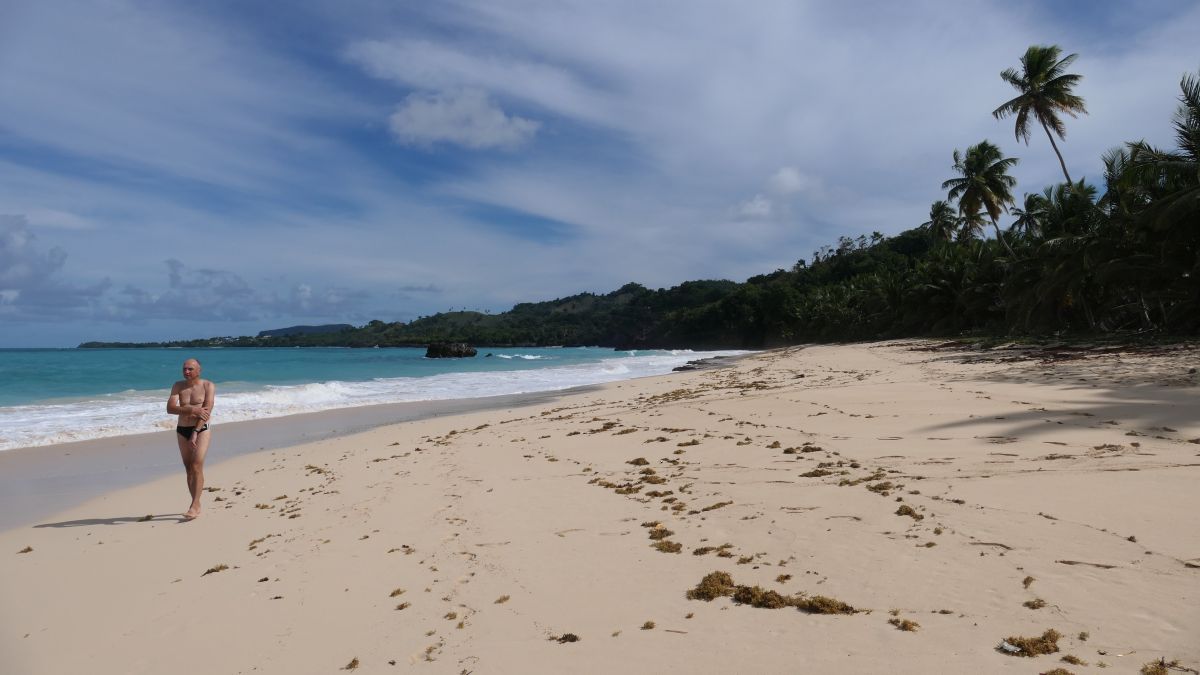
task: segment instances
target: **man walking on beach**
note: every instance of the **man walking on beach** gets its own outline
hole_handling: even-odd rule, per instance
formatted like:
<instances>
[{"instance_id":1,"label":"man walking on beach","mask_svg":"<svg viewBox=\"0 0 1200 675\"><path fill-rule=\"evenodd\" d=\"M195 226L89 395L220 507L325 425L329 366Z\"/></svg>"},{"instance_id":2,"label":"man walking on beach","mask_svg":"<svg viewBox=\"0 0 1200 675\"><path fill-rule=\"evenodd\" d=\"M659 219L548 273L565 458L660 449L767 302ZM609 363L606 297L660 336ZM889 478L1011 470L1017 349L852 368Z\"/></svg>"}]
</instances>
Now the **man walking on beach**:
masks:
<instances>
[{"instance_id":1,"label":"man walking on beach","mask_svg":"<svg viewBox=\"0 0 1200 675\"><path fill-rule=\"evenodd\" d=\"M167 413L178 415L176 438L182 461L186 470L188 487L192 498L190 508L183 514L186 521L199 517L201 508L200 501L204 486L203 463L209 446L211 433L207 424L212 410L215 398L215 386L212 382L201 378L201 365L195 358L189 358L183 364L182 370L184 379L176 382L173 386L167 404Z\"/></svg>"}]
</instances>

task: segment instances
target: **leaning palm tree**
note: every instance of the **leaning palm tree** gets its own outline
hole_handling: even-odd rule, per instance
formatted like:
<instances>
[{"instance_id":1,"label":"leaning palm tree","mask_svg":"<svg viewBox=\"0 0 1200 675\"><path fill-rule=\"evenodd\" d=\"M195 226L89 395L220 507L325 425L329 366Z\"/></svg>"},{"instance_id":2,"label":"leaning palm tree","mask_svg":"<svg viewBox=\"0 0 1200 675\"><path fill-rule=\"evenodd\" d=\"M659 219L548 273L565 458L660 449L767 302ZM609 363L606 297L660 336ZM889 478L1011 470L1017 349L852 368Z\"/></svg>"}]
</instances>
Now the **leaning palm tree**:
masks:
<instances>
[{"instance_id":1,"label":"leaning palm tree","mask_svg":"<svg viewBox=\"0 0 1200 675\"><path fill-rule=\"evenodd\" d=\"M1030 136L1030 116L1036 119L1045 131L1057 156L1068 184L1073 183L1054 138L1055 134L1065 141L1065 128L1060 112L1075 117L1080 113L1086 114L1085 100L1071 91L1083 76L1064 72L1077 57L1075 53L1060 59L1061 50L1058 46L1033 45L1021 58L1021 72L1011 68L1000 73L1002 78L1020 92L1018 96L1006 102L992 112L997 120L1015 114L1015 134L1018 140L1024 140L1028 145Z\"/></svg>"},{"instance_id":2,"label":"leaning palm tree","mask_svg":"<svg viewBox=\"0 0 1200 675\"><path fill-rule=\"evenodd\" d=\"M922 223L921 227L926 230L934 241L949 241L952 237L959 224L959 220L954 211L954 207L948 202L944 200L934 201L931 206L929 216L929 221Z\"/></svg>"},{"instance_id":3,"label":"leaning palm tree","mask_svg":"<svg viewBox=\"0 0 1200 675\"><path fill-rule=\"evenodd\" d=\"M1001 212L1006 210L1008 205L1013 203L1012 190L1017 181L1007 171L1018 162L1018 158L1004 158L1002 151L995 145L985 140L968 148L965 154L956 149L953 154L954 162L953 168L961 176L943 181L942 188L949 189L948 199L958 201L960 213L967 222L981 219L980 211L986 212L994 229L997 238L1012 256L1016 255L999 230L998 221Z\"/></svg>"}]
</instances>

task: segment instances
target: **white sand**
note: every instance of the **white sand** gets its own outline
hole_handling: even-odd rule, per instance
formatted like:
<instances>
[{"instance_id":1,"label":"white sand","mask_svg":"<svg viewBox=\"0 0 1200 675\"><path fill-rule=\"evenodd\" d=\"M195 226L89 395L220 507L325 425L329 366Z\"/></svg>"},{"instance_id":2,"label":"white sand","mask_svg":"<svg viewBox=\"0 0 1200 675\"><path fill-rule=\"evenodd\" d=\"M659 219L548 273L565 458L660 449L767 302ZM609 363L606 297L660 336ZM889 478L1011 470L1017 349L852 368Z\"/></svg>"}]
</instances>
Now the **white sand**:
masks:
<instances>
[{"instance_id":1,"label":"white sand","mask_svg":"<svg viewBox=\"0 0 1200 675\"><path fill-rule=\"evenodd\" d=\"M106 495L34 527L0 532L0 673L334 673L358 658L358 672L505 673L785 673L1075 672L1131 673L1160 656L1200 668L1200 375L1200 352L1186 349L1159 356L1113 354L1049 363L993 353L914 350L929 343L884 343L768 352L725 368L622 383L541 405L412 422L210 466L204 516L184 525L175 517L187 504L183 475ZM686 598L684 593L712 571L727 571L738 584L839 599L866 612L832 616ZM1007 636L1037 636L1050 627L1060 632L1059 653L1030 658L1003 655L995 647ZM658 519L682 553L657 552L644 524ZM907 633L888 624L892 612L921 626ZM647 485L638 456L666 482ZM691 552L728 543L731 557ZM568 633L581 641L563 644L550 639ZM910 505L922 520L894 513ZM1046 606L1030 610L1021 603L1040 598ZM1062 664L1068 653L1090 665ZM820 466L830 475L802 477Z\"/></svg>"}]
</instances>

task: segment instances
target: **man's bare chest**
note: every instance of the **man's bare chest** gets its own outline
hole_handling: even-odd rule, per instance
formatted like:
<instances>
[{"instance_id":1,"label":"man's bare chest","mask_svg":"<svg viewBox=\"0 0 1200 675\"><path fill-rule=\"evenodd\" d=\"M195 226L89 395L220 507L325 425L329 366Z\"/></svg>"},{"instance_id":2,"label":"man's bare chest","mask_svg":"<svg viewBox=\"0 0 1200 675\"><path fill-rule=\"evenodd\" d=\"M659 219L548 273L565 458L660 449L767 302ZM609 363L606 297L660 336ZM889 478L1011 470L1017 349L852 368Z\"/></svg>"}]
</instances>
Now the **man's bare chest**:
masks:
<instances>
[{"instance_id":1,"label":"man's bare chest","mask_svg":"<svg viewBox=\"0 0 1200 675\"><path fill-rule=\"evenodd\" d=\"M203 384L198 382L197 384L186 385L179 391L180 401L181 404L199 404L204 402L205 397L205 393Z\"/></svg>"}]
</instances>

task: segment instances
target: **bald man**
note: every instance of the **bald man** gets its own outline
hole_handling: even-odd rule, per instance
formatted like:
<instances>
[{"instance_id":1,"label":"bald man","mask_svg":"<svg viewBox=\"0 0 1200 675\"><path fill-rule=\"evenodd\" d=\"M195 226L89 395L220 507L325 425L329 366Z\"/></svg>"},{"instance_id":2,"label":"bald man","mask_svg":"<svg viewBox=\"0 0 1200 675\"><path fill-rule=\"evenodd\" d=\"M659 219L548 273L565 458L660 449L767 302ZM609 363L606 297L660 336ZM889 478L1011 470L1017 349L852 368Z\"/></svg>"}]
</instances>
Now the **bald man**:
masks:
<instances>
[{"instance_id":1,"label":"bald man","mask_svg":"<svg viewBox=\"0 0 1200 675\"><path fill-rule=\"evenodd\" d=\"M204 485L203 466L211 435L208 424L215 399L215 386L212 382L201 378L201 366L198 360L189 357L182 365L183 379L173 385L167 404L167 412L178 416L176 431L176 439L187 476L187 483L192 499L189 509L183 514L186 521L199 517L201 509L201 497Z\"/></svg>"}]
</instances>

